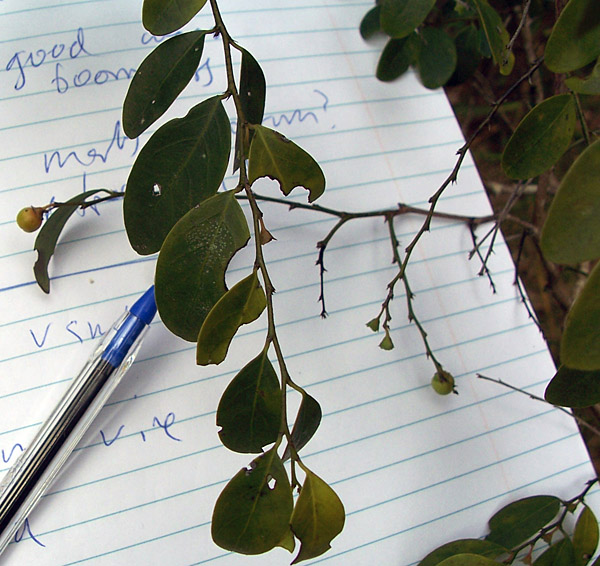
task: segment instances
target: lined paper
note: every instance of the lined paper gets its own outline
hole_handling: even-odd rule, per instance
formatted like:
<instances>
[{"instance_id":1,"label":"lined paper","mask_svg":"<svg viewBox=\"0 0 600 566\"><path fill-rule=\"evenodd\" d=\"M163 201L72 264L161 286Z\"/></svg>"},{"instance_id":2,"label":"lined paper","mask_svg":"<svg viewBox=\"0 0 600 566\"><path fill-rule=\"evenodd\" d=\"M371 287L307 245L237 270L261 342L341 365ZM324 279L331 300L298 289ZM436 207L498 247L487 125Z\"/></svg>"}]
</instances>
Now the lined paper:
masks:
<instances>
[{"instance_id":1,"label":"lined paper","mask_svg":"<svg viewBox=\"0 0 600 566\"><path fill-rule=\"evenodd\" d=\"M354 221L336 234L325 254L327 319L320 318L316 245L334 224L329 217L264 202L265 223L277 240L264 248L275 285L276 320L292 377L323 405L322 427L303 451L305 464L334 487L346 505L347 525L328 553L307 563L413 565L432 549L453 538L484 536L488 517L517 497L548 492L567 498L579 493L594 473L575 425L565 415L527 397L475 379L476 372L496 376L539 396L555 370L546 348L513 287L514 269L505 243L497 242L490 264L497 293L477 273L480 266L467 258L473 244L467 228L459 222L436 220L417 248L408 272L415 298L414 306L440 362L457 377L458 396L438 397L428 385L433 371L415 326L407 321L404 292L398 287L393 305L393 352L378 349L380 338L364 325L377 314L395 269L386 227L380 219ZM141 2L129 0L0 0L0 203L0 468L3 473L23 450L92 350L93 340L152 283L155 257L138 257L128 246L119 202L103 203L70 220L51 263L51 295L42 294L33 281L33 237L18 230L13 218L21 207L65 199L87 188L123 189L131 163L152 130L132 142L121 132L120 109L132 73L156 42L140 27ZM231 556L210 540L210 518L217 495L249 457L228 452L219 442L214 418L218 400L230 380L262 347L266 323L263 318L240 331L225 362L214 369L194 365L194 345L176 339L156 320L133 367L84 438L71 461L4 554L2 564L103 565L287 564L293 557L281 548L259 557ZM259 60L269 83L265 125L279 130L313 154L326 173L328 188L319 203L336 209L367 210L405 203L423 207L451 170L463 138L443 92L425 90L411 73L391 85L380 83L372 76L381 45L362 42L356 28L371 3L360 0L262 0L252 3L230 0L222 2L223 15L233 37ZM208 36L201 64L192 83L160 122L185 113L190 106L225 89L221 42ZM457 183L447 190L438 209L472 215L485 215L491 210L473 162L467 157ZM252 264L251 252L242 252L231 264L229 284L246 276ZM406 216L395 222L403 246L411 240L423 219ZM206 8L189 24L189 29L213 26ZM260 179L254 188L262 194L279 195L272 182ZM306 201L306 192L297 188L289 199ZM225 178L225 188L235 186L234 177Z\"/></svg>"}]
</instances>

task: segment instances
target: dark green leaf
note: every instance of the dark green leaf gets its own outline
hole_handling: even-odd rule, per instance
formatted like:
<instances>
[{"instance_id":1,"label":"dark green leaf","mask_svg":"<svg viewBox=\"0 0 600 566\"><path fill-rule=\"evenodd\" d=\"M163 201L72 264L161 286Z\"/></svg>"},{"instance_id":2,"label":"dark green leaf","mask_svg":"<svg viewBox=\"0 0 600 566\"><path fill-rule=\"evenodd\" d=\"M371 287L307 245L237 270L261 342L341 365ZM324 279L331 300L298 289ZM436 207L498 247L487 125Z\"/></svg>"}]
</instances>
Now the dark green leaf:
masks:
<instances>
[{"instance_id":1,"label":"dark green leaf","mask_svg":"<svg viewBox=\"0 0 600 566\"><path fill-rule=\"evenodd\" d=\"M510 39L510 37L498 13L488 4L487 0L472 0L478 13L479 19L485 34L494 61L499 67L501 73L505 75L510 74L514 65L514 54L507 50L507 45Z\"/></svg>"},{"instance_id":2,"label":"dark green leaf","mask_svg":"<svg viewBox=\"0 0 600 566\"><path fill-rule=\"evenodd\" d=\"M381 31L380 18L380 7L381 6L377 5L367 12L363 18L360 24L359 30L361 35L363 39L367 40L374 36Z\"/></svg>"},{"instance_id":3,"label":"dark green leaf","mask_svg":"<svg viewBox=\"0 0 600 566\"><path fill-rule=\"evenodd\" d=\"M546 401L552 404L565 407L585 407L594 405L600 402L600 370L590 371L572 369L561 364L557 372L548 385L545 392L545 397Z\"/></svg>"},{"instance_id":4,"label":"dark green leaf","mask_svg":"<svg viewBox=\"0 0 600 566\"><path fill-rule=\"evenodd\" d=\"M477 554L464 553L462 554L455 555L444 560L437 565L439 566L498 566L498 562Z\"/></svg>"},{"instance_id":5,"label":"dark green leaf","mask_svg":"<svg viewBox=\"0 0 600 566\"><path fill-rule=\"evenodd\" d=\"M243 554L258 554L266 552L285 541L293 508L292 492L285 469L274 448L253 460L248 468L241 469L228 483L216 502L212 518L212 537L216 544L227 550Z\"/></svg>"},{"instance_id":6,"label":"dark green leaf","mask_svg":"<svg viewBox=\"0 0 600 566\"><path fill-rule=\"evenodd\" d=\"M302 400L291 434L294 447L296 452L299 452L308 442L311 439L318 428L322 417L322 411L318 402L311 396L302 390ZM284 461L290 457L289 447L287 447L283 456Z\"/></svg>"},{"instance_id":7,"label":"dark green leaf","mask_svg":"<svg viewBox=\"0 0 600 566\"><path fill-rule=\"evenodd\" d=\"M533 108L522 120L509 140L502 156L502 167L507 176L514 179L527 179L538 175L553 166L567 149L572 139L576 121L576 107L573 97L567 94L550 97Z\"/></svg>"},{"instance_id":8,"label":"dark green leaf","mask_svg":"<svg viewBox=\"0 0 600 566\"><path fill-rule=\"evenodd\" d=\"M292 563L293 564L321 555L330 548L330 542L342 531L345 520L345 513L343 505L336 493L327 483L309 470L303 467L306 476L293 512L291 520L291 527L294 534L301 542L300 551Z\"/></svg>"},{"instance_id":9,"label":"dark green leaf","mask_svg":"<svg viewBox=\"0 0 600 566\"><path fill-rule=\"evenodd\" d=\"M548 40L545 51L545 62L548 68L557 73L569 72L578 69L595 60L600 54L600 11L597 0L570 0L563 9L556 23Z\"/></svg>"},{"instance_id":10,"label":"dark green leaf","mask_svg":"<svg viewBox=\"0 0 600 566\"><path fill-rule=\"evenodd\" d=\"M570 539L565 538L552 545L534 562L534 566L575 566L575 556L573 546Z\"/></svg>"},{"instance_id":11,"label":"dark green leaf","mask_svg":"<svg viewBox=\"0 0 600 566\"><path fill-rule=\"evenodd\" d=\"M560 356L562 363L571 368L582 370L600 370L600 263L598 263L593 270L581 292L572 306L567 316L566 324L561 343Z\"/></svg>"},{"instance_id":12,"label":"dark green leaf","mask_svg":"<svg viewBox=\"0 0 600 566\"><path fill-rule=\"evenodd\" d=\"M203 7L207 0L144 0L142 12L142 21L145 28L154 35L166 35L179 29L191 20Z\"/></svg>"},{"instance_id":13,"label":"dark green leaf","mask_svg":"<svg viewBox=\"0 0 600 566\"><path fill-rule=\"evenodd\" d=\"M49 293L50 289L50 283L48 271L48 267L51 257L54 253L58 239L67 221L79 206L85 202L87 198L100 192L110 193L110 191L103 189L97 189L84 192L70 199L62 206L56 208L48 217L44 222L36 238L34 245L34 249L39 253L33 269L36 281L40 287L45 293Z\"/></svg>"},{"instance_id":14,"label":"dark green leaf","mask_svg":"<svg viewBox=\"0 0 600 566\"><path fill-rule=\"evenodd\" d=\"M574 92L587 95L596 95L600 94L600 58L596 63L589 77L585 79L574 77L567 78L565 81L566 86Z\"/></svg>"},{"instance_id":15,"label":"dark green leaf","mask_svg":"<svg viewBox=\"0 0 600 566\"><path fill-rule=\"evenodd\" d=\"M481 60L481 56L479 48L479 31L473 26L468 26L455 37L455 43L457 55L457 61L455 70L452 76L446 83L449 86L461 84L470 78L478 67Z\"/></svg>"},{"instance_id":16,"label":"dark green leaf","mask_svg":"<svg viewBox=\"0 0 600 566\"><path fill-rule=\"evenodd\" d=\"M260 453L266 445L276 442L280 430L282 417L282 392L276 373L267 356L268 349L265 349L239 372L226 389L221 398L217 412L217 426L221 427L219 434L222 443L232 451L243 453Z\"/></svg>"},{"instance_id":17,"label":"dark green leaf","mask_svg":"<svg viewBox=\"0 0 600 566\"><path fill-rule=\"evenodd\" d=\"M256 270L252 274L239 282L222 296L208 314L200 330L197 343L197 356L196 360L198 365L219 364L225 359L231 341L241 326L257 319L266 307L266 298L263 290L259 283Z\"/></svg>"},{"instance_id":18,"label":"dark green leaf","mask_svg":"<svg viewBox=\"0 0 600 566\"><path fill-rule=\"evenodd\" d=\"M250 148L249 161L249 180L252 184L256 179L267 176L278 181L282 192L286 196L297 186L301 186L309 191L309 202L314 202L325 190L325 178L321 169L317 162L305 151L280 133L265 127L257 125L253 127L254 135Z\"/></svg>"},{"instance_id":19,"label":"dark green leaf","mask_svg":"<svg viewBox=\"0 0 600 566\"><path fill-rule=\"evenodd\" d=\"M577 561L576 566L585 566L590 560L597 549L599 538L599 531L598 522L594 514L588 506L584 504L583 509L578 518L573 536L573 545L575 557Z\"/></svg>"},{"instance_id":20,"label":"dark green leaf","mask_svg":"<svg viewBox=\"0 0 600 566\"><path fill-rule=\"evenodd\" d=\"M376 71L376 75L379 80L386 82L391 81L396 79L406 72L413 61L418 50L418 42L416 39L416 34L400 39L390 39L386 44L380 56Z\"/></svg>"},{"instance_id":21,"label":"dark green leaf","mask_svg":"<svg viewBox=\"0 0 600 566\"><path fill-rule=\"evenodd\" d=\"M432 27L426 27L421 32L421 45L417 59L417 68L421 82L426 88L435 89L444 85L452 75L456 67L457 56L454 42L445 32L440 29Z\"/></svg>"},{"instance_id":22,"label":"dark green leaf","mask_svg":"<svg viewBox=\"0 0 600 566\"><path fill-rule=\"evenodd\" d=\"M202 201L216 193L220 186L227 168L231 143L231 130L230 123L219 96L215 96L192 108L186 117L169 121L157 130L140 152L132 168L128 179L124 203L124 219L129 240L133 248L141 255L157 253L169 231L182 216Z\"/></svg>"},{"instance_id":23,"label":"dark green leaf","mask_svg":"<svg viewBox=\"0 0 600 566\"><path fill-rule=\"evenodd\" d=\"M123 129L130 138L136 138L158 119L171 105L195 74L202 55L206 31L195 31L173 37L162 43L148 55L137 70L129 87L123 106Z\"/></svg>"},{"instance_id":24,"label":"dark green leaf","mask_svg":"<svg viewBox=\"0 0 600 566\"><path fill-rule=\"evenodd\" d=\"M491 558L495 558L504 554L508 551L501 546L487 540L475 539L461 539L446 544L433 551L424 558L417 566L436 566L445 559L458 554L473 554Z\"/></svg>"},{"instance_id":25,"label":"dark green leaf","mask_svg":"<svg viewBox=\"0 0 600 566\"><path fill-rule=\"evenodd\" d=\"M155 280L155 295L159 313L164 324L175 334L189 341L195 342L205 318L226 289L225 282L225 270L233 255L246 244L249 238L249 230L243 213L233 193L229 191L215 195L187 213L174 227L166 238L157 261Z\"/></svg>"},{"instance_id":26,"label":"dark green leaf","mask_svg":"<svg viewBox=\"0 0 600 566\"><path fill-rule=\"evenodd\" d=\"M598 227L598 218L600 218L600 141L599 139L581 153L565 175L551 204L541 235L541 246L545 257L553 262L571 265L600 257L600 231Z\"/></svg>"},{"instance_id":27,"label":"dark green leaf","mask_svg":"<svg viewBox=\"0 0 600 566\"><path fill-rule=\"evenodd\" d=\"M536 533L556 516L560 508L560 500L553 496L532 496L509 504L496 513L489 521L490 532L485 539L510 549L523 542Z\"/></svg>"},{"instance_id":28,"label":"dark green leaf","mask_svg":"<svg viewBox=\"0 0 600 566\"><path fill-rule=\"evenodd\" d=\"M391 37L396 38L401 38L407 36L417 28L425 19L435 4L435 0L382 0L380 4L381 8L380 17L381 27L383 31Z\"/></svg>"}]
</instances>

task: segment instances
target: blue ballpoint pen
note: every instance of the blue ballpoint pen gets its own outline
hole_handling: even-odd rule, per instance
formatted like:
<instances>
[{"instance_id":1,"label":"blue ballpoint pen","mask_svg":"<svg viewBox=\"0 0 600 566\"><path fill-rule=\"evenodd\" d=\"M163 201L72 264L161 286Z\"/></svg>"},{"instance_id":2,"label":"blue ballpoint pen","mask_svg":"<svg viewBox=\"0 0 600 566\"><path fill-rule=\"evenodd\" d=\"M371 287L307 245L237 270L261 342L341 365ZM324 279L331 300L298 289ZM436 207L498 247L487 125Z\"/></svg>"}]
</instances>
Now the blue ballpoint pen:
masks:
<instances>
[{"instance_id":1,"label":"blue ballpoint pen","mask_svg":"<svg viewBox=\"0 0 600 566\"><path fill-rule=\"evenodd\" d=\"M44 423L31 443L7 472L0 485L0 554L13 539L15 534L57 475L69 456L132 364L156 311L153 286L113 325L103 338L85 367L73 381L56 408Z\"/></svg>"}]
</instances>

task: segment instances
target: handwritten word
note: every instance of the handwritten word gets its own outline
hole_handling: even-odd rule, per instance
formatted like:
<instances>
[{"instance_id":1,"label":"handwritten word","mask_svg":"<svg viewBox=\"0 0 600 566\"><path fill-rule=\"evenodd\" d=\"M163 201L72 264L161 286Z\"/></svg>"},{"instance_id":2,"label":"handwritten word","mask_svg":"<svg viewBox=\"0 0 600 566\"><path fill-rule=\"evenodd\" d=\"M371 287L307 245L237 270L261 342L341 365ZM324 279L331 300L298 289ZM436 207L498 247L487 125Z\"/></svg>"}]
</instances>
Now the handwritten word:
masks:
<instances>
[{"instance_id":1,"label":"handwritten word","mask_svg":"<svg viewBox=\"0 0 600 566\"><path fill-rule=\"evenodd\" d=\"M174 441L180 442L182 440L176 436L169 430L175 422L175 415L173 412L169 412L162 422L157 416L154 416L152 422L152 427L158 427L163 430L163 431L168 438ZM114 442L120 438L126 426L122 423L118 428L116 433L109 437L105 433L102 429L100 433L102 441L105 446L111 446ZM139 432L143 441L146 442L146 434L143 430Z\"/></svg>"},{"instance_id":2,"label":"handwritten word","mask_svg":"<svg viewBox=\"0 0 600 566\"><path fill-rule=\"evenodd\" d=\"M89 333L89 339L93 339L104 334L99 324L93 324L88 321L87 324L87 332L80 330L79 321L75 320L71 320L61 329L72 335L81 343L83 343ZM46 325L45 329L37 334L31 329L29 329L30 334L35 344L39 348L43 348L48 338L53 323L51 322Z\"/></svg>"},{"instance_id":3,"label":"handwritten word","mask_svg":"<svg viewBox=\"0 0 600 566\"><path fill-rule=\"evenodd\" d=\"M196 82L200 82L202 73L204 70L208 75L206 81L200 86L207 87L211 85L213 81L213 74L210 65L210 58L207 58L199 67L195 73L194 78Z\"/></svg>"},{"instance_id":4,"label":"handwritten word","mask_svg":"<svg viewBox=\"0 0 600 566\"><path fill-rule=\"evenodd\" d=\"M13 87L16 91L24 88L26 84L27 78L25 70L27 67L38 68L47 60L58 60L63 54L72 60L78 58L83 54L92 55L85 47L84 29L78 28L75 39L68 49L65 43L57 43L47 49L41 48L34 51L27 52L23 50L16 52L10 59L6 66L6 71L14 70L18 72L18 76Z\"/></svg>"},{"instance_id":5,"label":"handwritten word","mask_svg":"<svg viewBox=\"0 0 600 566\"><path fill-rule=\"evenodd\" d=\"M14 539L16 543L21 542L24 538L27 533L31 539L40 546L45 548L46 545L41 542L33 533L30 526L29 519L25 519L25 521L21 529L16 531Z\"/></svg>"},{"instance_id":6,"label":"handwritten word","mask_svg":"<svg viewBox=\"0 0 600 566\"><path fill-rule=\"evenodd\" d=\"M63 67L61 63L56 63L55 70L55 76L50 83L55 85L56 89L59 94L64 94L72 87L83 87L89 85L102 85L110 81L129 80L135 73L137 69L121 67L115 71L115 70L102 69L94 72L86 68L74 74L70 83L64 76L61 71Z\"/></svg>"},{"instance_id":7,"label":"handwritten word","mask_svg":"<svg viewBox=\"0 0 600 566\"><path fill-rule=\"evenodd\" d=\"M50 154L44 154L44 169L47 174L54 165L61 169L65 167L69 161L73 161L84 167L89 167L98 162L106 164L115 151L124 151L126 145L133 145L132 156L136 154L139 144L139 138L133 141L126 137L122 130L121 121L116 121L113 131L112 137L105 149L100 149L93 147L89 149L83 154L76 151L70 151L64 156L59 149L54 151Z\"/></svg>"},{"instance_id":8,"label":"handwritten word","mask_svg":"<svg viewBox=\"0 0 600 566\"><path fill-rule=\"evenodd\" d=\"M1 455L3 463L7 463L15 456L15 452L18 450L21 454L24 450L23 446L19 443L15 443L10 450L11 451L6 452L3 448L1 451Z\"/></svg>"}]
</instances>

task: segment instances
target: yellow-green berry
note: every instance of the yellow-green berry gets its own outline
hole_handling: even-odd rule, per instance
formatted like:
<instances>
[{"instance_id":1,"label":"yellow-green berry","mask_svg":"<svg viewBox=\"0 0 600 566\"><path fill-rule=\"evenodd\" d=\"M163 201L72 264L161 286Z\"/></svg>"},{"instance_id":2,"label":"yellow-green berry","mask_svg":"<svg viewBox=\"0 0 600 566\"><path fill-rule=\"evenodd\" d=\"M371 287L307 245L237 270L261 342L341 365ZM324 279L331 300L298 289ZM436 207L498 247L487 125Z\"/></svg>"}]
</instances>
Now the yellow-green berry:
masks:
<instances>
[{"instance_id":1,"label":"yellow-green berry","mask_svg":"<svg viewBox=\"0 0 600 566\"><path fill-rule=\"evenodd\" d=\"M448 372L444 370L438 370L434 375L431 381L431 385L435 392L441 395L448 395L454 391L454 377Z\"/></svg>"},{"instance_id":2,"label":"yellow-green berry","mask_svg":"<svg viewBox=\"0 0 600 566\"><path fill-rule=\"evenodd\" d=\"M26 232L34 232L41 226L43 218L43 208L33 207L22 208L17 215L16 220L19 227Z\"/></svg>"}]
</instances>

